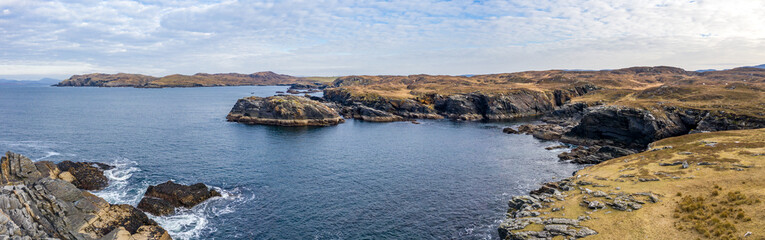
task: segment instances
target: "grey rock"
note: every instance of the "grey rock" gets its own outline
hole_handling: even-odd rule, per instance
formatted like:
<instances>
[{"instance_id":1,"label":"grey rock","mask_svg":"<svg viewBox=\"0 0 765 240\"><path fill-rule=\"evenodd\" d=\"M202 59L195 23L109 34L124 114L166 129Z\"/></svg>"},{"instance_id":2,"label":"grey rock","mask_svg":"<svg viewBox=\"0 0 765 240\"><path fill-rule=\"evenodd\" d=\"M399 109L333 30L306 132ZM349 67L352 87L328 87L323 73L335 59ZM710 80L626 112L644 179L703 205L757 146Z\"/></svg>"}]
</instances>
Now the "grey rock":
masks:
<instances>
[{"instance_id":1,"label":"grey rock","mask_svg":"<svg viewBox=\"0 0 765 240\"><path fill-rule=\"evenodd\" d=\"M598 201L590 201L588 205L588 208L593 209L601 209L605 207L605 204L602 203Z\"/></svg>"},{"instance_id":2,"label":"grey rock","mask_svg":"<svg viewBox=\"0 0 765 240\"><path fill-rule=\"evenodd\" d=\"M158 227L156 222L149 219L141 212L129 205L112 205L100 198L86 191L79 189L71 183L58 179L53 179L52 173L61 171L53 164L43 163L35 164L29 159L20 155L8 152L0 160L0 177L2 184L0 191L0 239L7 237L15 239L99 239L116 228L123 227L128 230L128 234L137 234L140 227L150 227L156 230L150 239L159 239L166 240L171 239L166 231Z\"/></svg>"}]
</instances>

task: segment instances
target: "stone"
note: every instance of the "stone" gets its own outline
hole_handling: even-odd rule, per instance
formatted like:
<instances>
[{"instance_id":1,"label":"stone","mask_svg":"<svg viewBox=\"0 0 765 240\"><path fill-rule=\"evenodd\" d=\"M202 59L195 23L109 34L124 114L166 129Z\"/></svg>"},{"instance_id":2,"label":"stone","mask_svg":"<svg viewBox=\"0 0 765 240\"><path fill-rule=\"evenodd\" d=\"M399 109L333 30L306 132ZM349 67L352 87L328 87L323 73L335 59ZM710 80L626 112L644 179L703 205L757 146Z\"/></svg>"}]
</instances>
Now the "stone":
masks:
<instances>
[{"instance_id":1,"label":"stone","mask_svg":"<svg viewBox=\"0 0 765 240\"><path fill-rule=\"evenodd\" d=\"M214 190L208 188L205 184L199 183L188 186L175 183L171 181L166 182L155 186L149 186L144 195L141 201L138 205L139 209L143 210L157 216L167 215L175 212L169 210L169 207L177 208L181 207L189 209L206 200L213 197L218 197L222 195Z\"/></svg>"},{"instance_id":2,"label":"stone","mask_svg":"<svg viewBox=\"0 0 765 240\"><path fill-rule=\"evenodd\" d=\"M108 178L104 174L103 170L99 165L88 162L80 162L64 161L57 164L58 168L62 171L67 171L73 176L72 183L80 189L91 190L102 190L108 186Z\"/></svg>"},{"instance_id":3,"label":"stone","mask_svg":"<svg viewBox=\"0 0 765 240\"><path fill-rule=\"evenodd\" d=\"M641 182L658 181L660 180L657 178L640 178L638 180Z\"/></svg>"},{"instance_id":4,"label":"stone","mask_svg":"<svg viewBox=\"0 0 765 240\"><path fill-rule=\"evenodd\" d=\"M266 98L254 97L240 98L231 110L226 118L228 121L249 124L255 124L285 126L325 126L336 125L344 122L344 119L339 115L337 111L320 102L303 97L295 96L274 96Z\"/></svg>"},{"instance_id":5,"label":"stone","mask_svg":"<svg viewBox=\"0 0 765 240\"><path fill-rule=\"evenodd\" d=\"M144 198L138 203L137 207L143 211L150 213L157 216L172 215L175 211L175 207L167 201L162 199L156 198Z\"/></svg>"},{"instance_id":6,"label":"stone","mask_svg":"<svg viewBox=\"0 0 765 240\"><path fill-rule=\"evenodd\" d=\"M518 134L519 132L514 129L510 127L503 128L503 133L510 134Z\"/></svg>"},{"instance_id":7,"label":"stone","mask_svg":"<svg viewBox=\"0 0 765 240\"><path fill-rule=\"evenodd\" d=\"M69 171L64 171L66 172L62 172L58 175L58 179L59 178L63 180L71 183L77 180L75 178Z\"/></svg>"},{"instance_id":8,"label":"stone","mask_svg":"<svg viewBox=\"0 0 765 240\"><path fill-rule=\"evenodd\" d=\"M682 164L681 168L683 169L687 169L689 166L689 165L687 161L683 161Z\"/></svg>"},{"instance_id":9,"label":"stone","mask_svg":"<svg viewBox=\"0 0 765 240\"><path fill-rule=\"evenodd\" d=\"M545 225L543 230L549 232L553 235L562 235L573 236L577 233L576 229L569 229L569 225L555 224L551 224L549 225Z\"/></svg>"},{"instance_id":10,"label":"stone","mask_svg":"<svg viewBox=\"0 0 765 240\"><path fill-rule=\"evenodd\" d=\"M605 207L606 206L602 203L598 201L592 201L588 203L588 208L593 209L601 209Z\"/></svg>"}]
</instances>

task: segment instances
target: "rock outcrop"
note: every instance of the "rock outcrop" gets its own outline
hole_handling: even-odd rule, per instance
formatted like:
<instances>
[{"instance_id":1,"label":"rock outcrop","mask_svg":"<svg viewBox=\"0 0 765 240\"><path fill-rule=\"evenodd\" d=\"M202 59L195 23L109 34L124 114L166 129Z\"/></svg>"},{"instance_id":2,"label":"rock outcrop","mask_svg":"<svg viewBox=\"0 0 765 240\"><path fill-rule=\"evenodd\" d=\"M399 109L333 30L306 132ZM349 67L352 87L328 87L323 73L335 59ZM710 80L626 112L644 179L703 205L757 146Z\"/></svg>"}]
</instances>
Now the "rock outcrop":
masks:
<instances>
[{"instance_id":1,"label":"rock outcrop","mask_svg":"<svg viewBox=\"0 0 765 240\"><path fill-rule=\"evenodd\" d=\"M530 124L519 126L517 130L511 128L503 131L507 133L523 133L530 134L539 139L548 140L558 140L565 143L588 147L586 148L574 148L571 152L559 154L559 158L563 161L569 161L573 163L595 164L609 159L623 156L646 150L649 143L666 138L696 132L708 132L743 129L753 129L765 127L765 118L743 115L738 115L721 111L699 110L667 106L660 109L647 110L642 108L613 105L596 105L590 106L580 102L565 105L547 114L542 119L545 123L536 125Z\"/></svg>"},{"instance_id":2,"label":"rock outcrop","mask_svg":"<svg viewBox=\"0 0 765 240\"><path fill-rule=\"evenodd\" d=\"M524 117L539 116L552 111L573 97L582 95L598 88L591 85L584 85L567 90L556 90L548 92L525 90L520 90L504 93L476 93L445 95L429 94L416 99L403 99L387 98L375 95L355 96L346 89L340 88L324 89L324 97L327 101L336 103L344 106L343 114L348 117L366 120L365 118L375 120L380 116L390 121L396 121L419 118L426 119L438 119L446 117L451 119L468 121L487 120L495 121L515 119ZM337 79L341 87L349 81L353 82L355 78Z\"/></svg>"},{"instance_id":3,"label":"rock outcrop","mask_svg":"<svg viewBox=\"0 0 765 240\"><path fill-rule=\"evenodd\" d=\"M268 98L254 97L250 97L239 99L230 112L227 117L228 121L250 124L274 125L283 126L323 126L336 125L345 121L335 110L320 102L305 97L291 96L273 96Z\"/></svg>"},{"instance_id":4,"label":"rock outcrop","mask_svg":"<svg viewBox=\"0 0 765 240\"><path fill-rule=\"evenodd\" d=\"M0 183L2 187L0 197L0 238L25 239L156 239L167 240L171 239L167 232L150 219L144 213L129 205L113 205L87 191L79 189L74 185L60 178L62 171L58 169L56 165L49 162L42 162L34 163L28 158L18 154L7 152L0 160Z\"/></svg>"},{"instance_id":5,"label":"rock outcrop","mask_svg":"<svg viewBox=\"0 0 765 240\"><path fill-rule=\"evenodd\" d=\"M149 186L142 199L139 203L138 208L157 216L168 215L174 213L176 208L181 207L189 209L206 200L213 197L222 195L216 191L209 188L203 183L199 183L188 186L175 183L171 181L166 182L155 186Z\"/></svg>"},{"instance_id":6,"label":"rock outcrop","mask_svg":"<svg viewBox=\"0 0 765 240\"><path fill-rule=\"evenodd\" d=\"M104 174L103 170L108 170L114 167L102 163L82 162L63 161L57 164L58 169L64 172L68 172L72 177L70 182L81 189L90 190L101 190L108 186L108 179Z\"/></svg>"}]
</instances>

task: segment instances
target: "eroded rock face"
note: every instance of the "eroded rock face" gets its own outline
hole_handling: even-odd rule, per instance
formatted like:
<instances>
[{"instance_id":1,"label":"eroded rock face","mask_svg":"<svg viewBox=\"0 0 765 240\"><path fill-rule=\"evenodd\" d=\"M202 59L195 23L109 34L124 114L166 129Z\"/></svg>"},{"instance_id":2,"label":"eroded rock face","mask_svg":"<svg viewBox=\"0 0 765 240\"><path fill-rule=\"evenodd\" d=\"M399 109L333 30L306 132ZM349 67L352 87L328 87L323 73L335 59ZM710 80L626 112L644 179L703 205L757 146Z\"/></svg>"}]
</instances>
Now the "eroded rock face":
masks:
<instances>
[{"instance_id":1,"label":"eroded rock face","mask_svg":"<svg viewBox=\"0 0 765 240\"><path fill-rule=\"evenodd\" d=\"M64 239L119 239L132 239L156 239L167 240L171 239L167 232L140 211L129 205L112 205L87 191L79 189L73 184L58 178L56 173L62 173L55 164L48 162L33 163L30 159L18 154L7 152L0 160L0 182L3 186L0 190L0 239L10 238L29 239L45 239L49 238Z\"/></svg>"},{"instance_id":2,"label":"eroded rock face","mask_svg":"<svg viewBox=\"0 0 765 240\"><path fill-rule=\"evenodd\" d=\"M102 190L108 186L108 178L104 175L104 171L112 168L113 167L102 163L80 162L64 161L57 164L57 167L63 172L69 172L73 178L71 182L80 189L91 190Z\"/></svg>"},{"instance_id":3,"label":"eroded rock face","mask_svg":"<svg viewBox=\"0 0 765 240\"><path fill-rule=\"evenodd\" d=\"M203 183L199 183L188 186L175 183L171 181L166 182L155 186L149 186L142 200L138 205L138 208L157 216L172 214L177 207L191 208L204 201L212 197L221 196L217 191L210 189Z\"/></svg>"},{"instance_id":4,"label":"eroded rock face","mask_svg":"<svg viewBox=\"0 0 765 240\"><path fill-rule=\"evenodd\" d=\"M248 124L276 125L281 126L324 126L335 125L344 122L344 119L333 109L317 101L303 97L293 96L274 96L265 98L255 97L250 97L239 99L228 115L226 120Z\"/></svg>"},{"instance_id":5,"label":"eroded rock face","mask_svg":"<svg viewBox=\"0 0 765 240\"><path fill-rule=\"evenodd\" d=\"M579 96L595 89L594 86L587 85L565 90L556 90L552 92L545 92L525 90L499 94L473 93L447 95L431 94L413 99L394 99L377 96L354 96L344 89L338 88L324 90L324 98L328 101L340 104L351 109L347 112L359 112L364 107L399 116L403 120L415 118L432 119L448 118L456 120L472 121L483 120L509 120L523 117L538 116L553 111L558 106L574 97ZM344 80L352 81L352 77Z\"/></svg>"}]
</instances>

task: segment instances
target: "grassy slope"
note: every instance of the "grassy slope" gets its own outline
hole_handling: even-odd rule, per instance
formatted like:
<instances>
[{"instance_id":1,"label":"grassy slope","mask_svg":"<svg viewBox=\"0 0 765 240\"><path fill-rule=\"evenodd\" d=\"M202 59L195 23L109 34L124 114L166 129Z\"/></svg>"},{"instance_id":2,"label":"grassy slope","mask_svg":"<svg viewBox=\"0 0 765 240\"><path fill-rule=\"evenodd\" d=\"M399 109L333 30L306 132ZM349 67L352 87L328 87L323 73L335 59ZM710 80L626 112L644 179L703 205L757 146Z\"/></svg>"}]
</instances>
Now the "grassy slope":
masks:
<instances>
[{"instance_id":1,"label":"grassy slope","mask_svg":"<svg viewBox=\"0 0 765 240\"><path fill-rule=\"evenodd\" d=\"M599 190L609 193L624 192L629 193L650 192L659 196L661 202L644 204L642 209L630 212L613 210L608 207L588 215L594 219L581 223L600 233L589 238L598 239L691 239L702 238L719 239L730 237L737 239L747 232L753 232L752 239L765 239L765 202L765 148L765 129L693 134L665 139L654 143L653 148L673 147L656 151L649 151L614 159L583 169L577 173L580 177L574 181L584 181L608 187L581 186L595 191ZM565 206L565 210L551 213L544 217L573 217L585 215L585 211L592 211L580 205L583 195L579 189L563 193L569 195L564 201L554 203L551 207ZM676 161L687 161L691 166L685 170L678 166L660 166L659 163L670 163ZM640 182L637 178L657 178L661 181ZM698 162L711 162L719 165L699 166ZM589 196L589 200L609 201ZM624 175L633 175L636 177L621 177ZM529 226L528 230L541 226ZM680 152L689 152L693 154L685 155ZM717 142L712 146L707 146L711 142Z\"/></svg>"}]
</instances>

